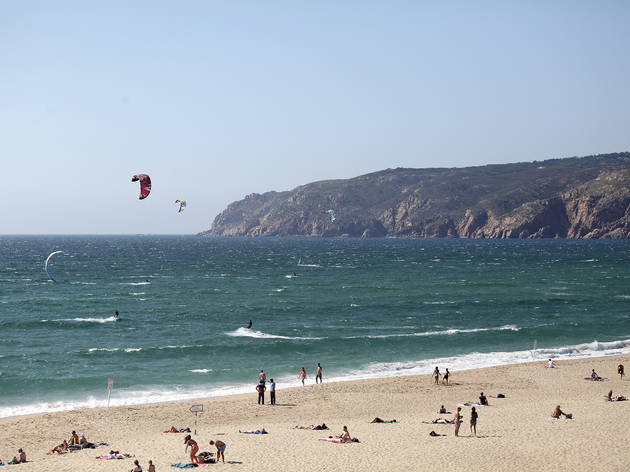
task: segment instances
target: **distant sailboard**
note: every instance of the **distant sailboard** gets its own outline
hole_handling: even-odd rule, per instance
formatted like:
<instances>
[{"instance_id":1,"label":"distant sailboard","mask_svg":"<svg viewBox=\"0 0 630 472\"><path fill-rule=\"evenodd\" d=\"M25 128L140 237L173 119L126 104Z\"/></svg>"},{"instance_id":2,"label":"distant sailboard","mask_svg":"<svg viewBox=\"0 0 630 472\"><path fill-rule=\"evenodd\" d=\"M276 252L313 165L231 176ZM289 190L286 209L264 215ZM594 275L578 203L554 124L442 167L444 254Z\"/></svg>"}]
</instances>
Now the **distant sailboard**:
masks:
<instances>
[{"instance_id":1,"label":"distant sailboard","mask_svg":"<svg viewBox=\"0 0 630 472\"><path fill-rule=\"evenodd\" d=\"M47 275L51 281L56 282L54 278L51 275L48 270L48 265L51 258L55 255L61 253L63 253L63 251L55 251L48 255L48 256L45 262L45 271Z\"/></svg>"}]
</instances>

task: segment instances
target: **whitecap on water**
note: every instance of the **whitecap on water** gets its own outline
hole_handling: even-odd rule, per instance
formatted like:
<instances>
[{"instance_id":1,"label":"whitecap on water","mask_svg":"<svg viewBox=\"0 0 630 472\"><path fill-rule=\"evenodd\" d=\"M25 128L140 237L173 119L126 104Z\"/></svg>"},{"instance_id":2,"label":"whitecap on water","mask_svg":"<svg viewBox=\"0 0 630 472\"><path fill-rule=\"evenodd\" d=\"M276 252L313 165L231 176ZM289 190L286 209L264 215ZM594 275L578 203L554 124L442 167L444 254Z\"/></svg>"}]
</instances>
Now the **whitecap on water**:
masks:
<instances>
[{"instance_id":1,"label":"whitecap on water","mask_svg":"<svg viewBox=\"0 0 630 472\"><path fill-rule=\"evenodd\" d=\"M224 333L228 336L235 337L245 337L263 339L274 339L297 340L318 340L322 338L317 337L294 337L277 335L269 334L258 331L253 330L243 327L241 327L234 331Z\"/></svg>"}]
</instances>

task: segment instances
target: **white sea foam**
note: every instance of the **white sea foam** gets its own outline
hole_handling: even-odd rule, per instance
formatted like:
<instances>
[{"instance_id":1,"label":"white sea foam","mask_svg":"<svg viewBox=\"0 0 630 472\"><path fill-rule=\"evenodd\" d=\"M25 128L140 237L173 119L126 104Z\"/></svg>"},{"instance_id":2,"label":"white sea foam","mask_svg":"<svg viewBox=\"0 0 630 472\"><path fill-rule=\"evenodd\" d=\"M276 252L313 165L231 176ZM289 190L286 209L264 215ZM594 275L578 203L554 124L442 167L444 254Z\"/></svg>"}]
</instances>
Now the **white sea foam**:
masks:
<instances>
[{"instance_id":1,"label":"white sea foam","mask_svg":"<svg viewBox=\"0 0 630 472\"><path fill-rule=\"evenodd\" d=\"M276 339L299 340L318 340L322 338L317 337L295 337L276 335L264 333L260 331L257 331L243 327L240 327L234 331L225 333L226 335L234 337L246 337L264 339Z\"/></svg>"},{"instance_id":2,"label":"white sea foam","mask_svg":"<svg viewBox=\"0 0 630 472\"><path fill-rule=\"evenodd\" d=\"M149 285L152 283L148 281L144 281L146 282L136 282L122 283L119 284L123 285L138 286L145 285Z\"/></svg>"},{"instance_id":3,"label":"white sea foam","mask_svg":"<svg viewBox=\"0 0 630 472\"><path fill-rule=\"evenodd\" d=\"M127 352L138 352L142 350L142 348L125 348L124 351Z\"/></svg>"},{"instance_id":4,"label":"white sea foam","mask_svg":"<svg viewBox=\"0 0 630 472\"><path fill-rule=\"evenodd\" d=\"M91 348L87 351L92 352L101 351L114 352L120 350L117 348Z\"/></svg>"},{"instance_id":5,"label":"white sea foam","mask_svg":"<svg viewBox=\"0 0 630 472\"><path fill-rule=\"evenodd\" d=\"M72 281L74 282L70 282L70 284L75 285L96 285L96 282L90 282L76 281Z\"/></svg>"},{"instance_id":6,"label":"white sea foam","mask_svg":"<svg viewBox=\"0 0 630 472\"><path fill-rule=\"evenodd\" d=\"M513 331L519 331L521 328L511 325L504 325L506 326L487 328L463 329L452 329L436 331L431 331L411 333L404 333L381 335L350 336L343 339L368 338L376 339L379 338L406 337L442 336L448 336L463 333L472 333L490 331L502 331L506 330Z\"/></svg>"},{"instance_id":7,"label":"white sea foam","mask_svg":"<svg viewBox=\"0 0 630 472\"><path fill-rule=\"evenodd\" d=\"M85 322L102 323L115 322L116 318L113 316L105 318L81 318L79 317L75 318L57 319L52 321L65 322ZM48 320L40 320L43 322Z\"/></svg>"},{"instance_id":8,"label":"white sea foam","mask_svg":"<svg viewBox=\"0 0 630 472\"><path fill-rule=\"evenodd\" d=\"M145 295L145 292L129 292L128 295L135 296L141 295Z\"/></svg>"},{"instance_id":9,"label":"white sea foam","mask_svg":"<svg viewBox=\"0 0 630 472\"><path fill-rule=\"evenodd\" d=\"M615 296L615 298L625 300L630 300L630 295L619 295Z\"/></svg>"},{"instance_id":10,"label":"white sea foam","mask_svg":"<svg viewBox=\"0 0 630 472\"><path fill-rule=\"evenodd\" d=\"M207 373L212 372L212 369L191 369L193 370L189 370L189 372L196 373Z\"/></svg>"},{"instance_id":11,"label":"white sea foam","mask_svg":"<svg viewBox=\"0 0 630 472\"><path fill-rule=\"evenodd\" d=\"M472 353L457 357L438 358L404 362L380 363L372 363L354 371L337 373L325 378L329 382L426 374L431 373L436 365L448 367L451 372L502 365L516 364L537 361L545 361L551 357L557 360L566 359L598 357L630 354L630 339L607 342L593 342L563 347L507 352ZM156 388L152 390L129 390L119 389L112 391L111 406L120 406L192 400L233 395L251 392L251 383L234 385L185 388L181 387L171 390ZM89 396L81 399L45 402L0 407L0 418L33 414L102 407L106 407L107 399L100 397ZM300 383L293 374L276 378L279 389L296 386Z\"/></svg>"}]
</instances>

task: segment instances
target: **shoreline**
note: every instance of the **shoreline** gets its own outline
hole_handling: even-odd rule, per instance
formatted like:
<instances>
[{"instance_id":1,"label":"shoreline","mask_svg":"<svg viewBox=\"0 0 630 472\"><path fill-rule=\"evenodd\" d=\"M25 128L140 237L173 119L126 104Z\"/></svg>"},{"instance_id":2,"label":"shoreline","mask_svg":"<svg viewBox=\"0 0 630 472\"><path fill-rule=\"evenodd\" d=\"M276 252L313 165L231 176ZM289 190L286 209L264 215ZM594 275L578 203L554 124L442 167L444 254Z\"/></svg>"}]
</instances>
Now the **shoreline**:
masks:
<instances>
[{"instance_id":1,"label":"shoreline","mask_svg":"<svg viewBox=\"0 0 630 472\"><path fill-rule=\"evenodd\" d=\"M196 439L204 450L211 451L208 440L221 439L227 443L226 459L242 470L292 470L318 467L323 470L362 470L368 467L388 467L397 470L431 470L444 467L445 460L454 470L478 470L483 467L502 469L507 460L518 470L624 470L630 455L619 447L616 438L624 438L630 428L623 419L630 409L630 402L606 402L603 397L610 388L616 394L630 395L630 383L616 375L616 364L630 365L630 354L594 358L556 360L556 369L544 369L541 361L459 371L451 368L451 385L434 385L430 375L406 376L328 383L278 390L278 406L256 405L256 392L199 400L205 411L199 415ZM105 454L111 449L134 454L144 468L151 458L159 471L170 470L170 464L185 461L182 435L161 433L172 426L194 428L194 418L188 410L193 401L77 410L0 419L0 458L9 461L19 448L24 448L32 462L21 466L21 470L130 470L134 460L114 461L97 461L94 456ZM453 413L457 404L476 400L481 390L489 397L490 407L479 407L478 439L469 436L469 408L463 408L465 421L460 431L462 438L454 438L452 426L422 423L438 417L436 410L442 403ZM110 446L57 456L46 455L47 451L68 437L71 430L86 434L89 441L106 441ZM357 444L337 445L317 440L330 434L340 433L343 425L362 442ZM549 421L549 417L556 404L575 415L572 421ZM318 424L325 422L331 429L325 432L292 429L296 425ZM583 381L592 368L610 380L606 382ZM238 434L238 430L255 430L263 427L271 433L263 436ZM384 419L397 419L399 424L369 424L376 415ZM430 437L431 430L447 436ZM493 398L504 392L506 399Z\"/></svg>"},{"instance_id":2,"label":"shoreline","mask_svg":"<svg viewBox=\"0 0 630 472\"><path fill-rule=\"evenodd\" d=\"M544 361L551 356L556 361L603 358L618 355L630 355L630 338L612 341L602 342L595 340L590 342L554 348L544 348L532 350L480 353L471 353L456 357L425 359L427 360L390 363L395 367L377 372L369 369L363 369L344 375L325 378L327 383L334 383L397 378L402 377L429 375L435 365L448 365L450 370L459 372L486 368L517 365ZM162 395L179 395L178 397L153 400L131 400L116 398L118 392L113 394L110 408L119 407L132 407L196 401L247 395L255 387L255 382L220 386L205 391L203 387L191 387L193 393L181 395L170 391L140 390L127 391L131 396L146 395L154 397ZM6 410L13 409L28 410L33 404L40 405L41 410L8 415L4 415L0 406L0 419L26 417L41 414L49 414L107 408L105 394L98 400L93 394L82 400L53 400L51 404L63 403L61 407L48 407L39 402L23 405L7 406ZM298 387L300 382L291 376L276 376L278 391ZM64 402L73 405L79 403L78 407L65 407ZM388 365L385 363L373 362L372 366ZM194 392L196 388L201 391Z\"/></svg>"}]
</instances>

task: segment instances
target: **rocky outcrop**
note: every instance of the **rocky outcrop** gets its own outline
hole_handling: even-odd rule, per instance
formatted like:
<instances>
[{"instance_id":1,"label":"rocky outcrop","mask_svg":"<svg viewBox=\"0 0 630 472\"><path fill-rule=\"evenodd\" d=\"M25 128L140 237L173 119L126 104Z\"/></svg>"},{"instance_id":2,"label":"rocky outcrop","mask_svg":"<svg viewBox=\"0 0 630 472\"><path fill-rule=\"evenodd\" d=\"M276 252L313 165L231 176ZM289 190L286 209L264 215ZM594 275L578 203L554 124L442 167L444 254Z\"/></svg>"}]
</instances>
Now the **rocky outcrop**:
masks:
<instances>
[{"instance_id":1,"label":"rocky outcrop","mask_svg":"<svg viewBox=\"0 0 630 472\"><path fill-rule=\"evenodd\" d=\"M325 181L304 185L291 191L249 195L240 201L230 204L226 210L216 217L207 235L226 236L394 237L533 238L630 238L630 152L610 155L554 160L539 162L457 169L392 169L347 180ZM327 212L332 208L338 217L332 222Z\"/></svg>"}]
</instances>

